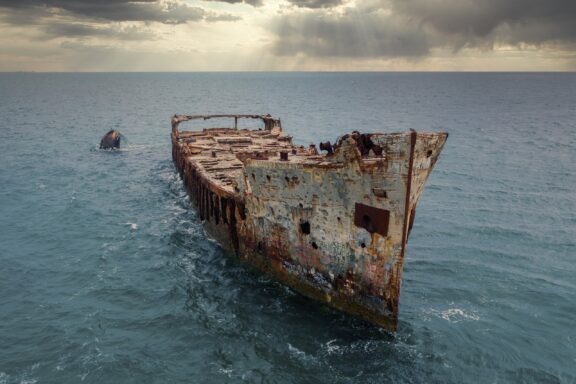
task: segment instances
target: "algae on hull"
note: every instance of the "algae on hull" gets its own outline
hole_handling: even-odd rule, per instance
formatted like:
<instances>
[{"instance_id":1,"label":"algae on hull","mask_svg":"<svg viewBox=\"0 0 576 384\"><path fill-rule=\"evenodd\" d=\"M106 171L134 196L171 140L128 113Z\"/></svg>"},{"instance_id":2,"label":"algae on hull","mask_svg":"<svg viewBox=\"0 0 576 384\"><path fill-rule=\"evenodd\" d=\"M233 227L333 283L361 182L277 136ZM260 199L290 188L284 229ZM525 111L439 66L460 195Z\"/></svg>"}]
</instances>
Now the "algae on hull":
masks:
<instances>
[{"instance_id":1,"label":"algae on hull","mask_svg":"<svg viewBox=\"0 0 576 384\"><path fill-rule=\"evenodd\" d=\"M172 119L172 143L173 159L191 198L195 203L209 233L239 256L301 293L391 330L397 327L399 297L406 243L414 220L416 206L426 180L438 158L448 135L444 132L421 132L360 134L356 131L341 137L333 146L329 141L319 145L327 154L319 154L314 144L307 148L293 145L291 137L283 134L280 120L267 115L175 115ZM234 118L234 128L208 128L201 131L179 131L180 124L188 120ZM265 127L259 130L238 129L238 118L260 119Z\"/></svg>"}]
</instances>

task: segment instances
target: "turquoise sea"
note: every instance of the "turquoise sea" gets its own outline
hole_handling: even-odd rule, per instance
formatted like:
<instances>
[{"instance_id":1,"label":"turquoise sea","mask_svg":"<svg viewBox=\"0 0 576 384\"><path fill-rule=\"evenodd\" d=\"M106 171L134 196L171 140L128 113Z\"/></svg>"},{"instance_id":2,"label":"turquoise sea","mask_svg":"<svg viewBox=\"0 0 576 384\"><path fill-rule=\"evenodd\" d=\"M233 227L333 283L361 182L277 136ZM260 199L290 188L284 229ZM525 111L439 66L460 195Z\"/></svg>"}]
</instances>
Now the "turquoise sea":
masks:
<instances>
[{"instance_id":1,"label":"turquoise sea","mask_svg":"<svg viewBox=\"0 0 576 384\"><path fill-rule=\"evenodd\" d=\"M525 383L576 383L576 74L504 73L181 73L10 74L0 74L0 383ZM270 114L281 117L284 129L300 144L330 140L351 131L447 130L451 136L422 196L408 246L400 305L399 331L394 335L304 298L234 259L207 237L171 162L170 116L174 114L239 113ZM98 150L99 138L110 129L120 130L130 143L119 151Z\"/></svg>"}]
</instances>

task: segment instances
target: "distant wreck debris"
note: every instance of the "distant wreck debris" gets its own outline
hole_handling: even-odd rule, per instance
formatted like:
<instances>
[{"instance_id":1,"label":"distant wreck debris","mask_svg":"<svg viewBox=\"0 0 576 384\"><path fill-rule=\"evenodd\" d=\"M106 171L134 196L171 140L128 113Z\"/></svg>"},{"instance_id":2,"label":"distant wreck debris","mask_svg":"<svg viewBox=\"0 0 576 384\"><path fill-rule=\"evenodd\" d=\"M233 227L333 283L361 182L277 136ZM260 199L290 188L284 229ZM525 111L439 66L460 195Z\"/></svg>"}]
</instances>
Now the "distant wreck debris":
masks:
<instances>
[{"instance_id":1,"label":"distant wreck debris","mask_svg":"<svg viewBox=\"0 0 576 384\"><path fill-rule=\"evenodd\" d=\"M115 130L109 130L102 138L100 144L100 149L111 149L120 148L120 144L122 135L117 131Z\"/></svg>"},{"instance_id":2,"label":"distant wreck debris","mask_svg":"<svg viewBox=\"0 0 576 384\"><path fill-rule=\"evenodd\" d=\"M362 133L355 131L340 138L333 144L326 142L320 143L321 155L313 144L308 148L292 144L292 137L283 134L280 120L267 115L175 115L172 119L172 142L173 160L208 232L237 255L304 295L393 331L397 328L399 297L406 243L414 221L416 206L427 178L436 162L448 136L446 132ZM234 128L207 128L200 131L179 131L180 124L187 121L229 117L234 120ZM238 129L238 119L260 119L264 125L260 130Z\"/></svg>"}]
</instances>

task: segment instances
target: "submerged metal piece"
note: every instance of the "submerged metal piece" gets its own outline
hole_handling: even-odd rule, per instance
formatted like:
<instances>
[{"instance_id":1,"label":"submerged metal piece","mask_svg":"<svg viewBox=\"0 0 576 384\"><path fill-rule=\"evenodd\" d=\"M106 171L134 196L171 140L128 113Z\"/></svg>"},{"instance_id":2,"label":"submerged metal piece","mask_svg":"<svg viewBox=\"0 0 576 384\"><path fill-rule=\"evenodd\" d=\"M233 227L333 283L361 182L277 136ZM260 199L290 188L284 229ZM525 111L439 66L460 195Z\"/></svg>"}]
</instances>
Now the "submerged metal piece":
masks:
<instances>
[{"instance_id":1,"label":"submerged metal piece","mask_svg":"<svg viewBox=\"0 0 576 384\"><path fill-rule=\"evenodd\" d=\"M320 155L315 147L293 146L291 137L283 134L280 121L268 115L175 115L172 119L172 142L173 160L208 232L242 258L301 293L393 331L397 328L399 296L406 244L413 221L417 203L427 178L437 160L448 136L445 132L419 132L362 134L356 131L342 137L334 144L322 143L320 148L329 153ZM184 121L212 118L234 118L234 128L212 128L199 131L179 131L179 125ZM238 118L260 119L265 124L262 130L237 129Z\"/></svg>"},{"instance_id":2,"label":"submerged metal piece","mask_svg":"<svg viewBox=\"0 0 576 384\"><path fill-rule=\"evenodd\" d=\"M118 148L120 147L121 137L122 136L118 131L114 130L111 130L105 134L102 138L100 144L100 149L111 149Z\"/></svg>"}]
</instances>

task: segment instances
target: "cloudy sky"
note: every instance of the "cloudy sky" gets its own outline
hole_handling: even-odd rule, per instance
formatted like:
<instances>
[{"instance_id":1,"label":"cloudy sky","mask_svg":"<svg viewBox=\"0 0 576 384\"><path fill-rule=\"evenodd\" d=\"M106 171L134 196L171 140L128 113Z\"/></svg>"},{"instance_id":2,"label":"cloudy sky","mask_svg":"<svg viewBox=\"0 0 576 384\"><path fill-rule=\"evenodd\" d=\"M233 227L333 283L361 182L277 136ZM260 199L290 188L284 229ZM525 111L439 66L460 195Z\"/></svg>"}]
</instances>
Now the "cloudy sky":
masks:
<instances>
[{"instance_id":1,"label":"cloudy sky","mask_svg":"<svg viewBox=\"0 0 576 384\"><path fill-rule=\"evenodd\" d=\"M268 70L357 71L576 71L576 0L137 0L0 0L0 71L264 71Z\"/></svg>"}]
</instances>

